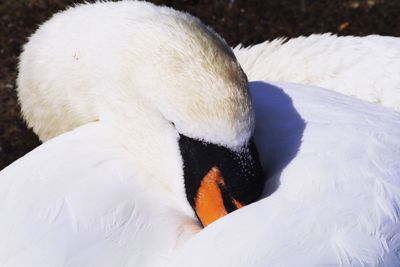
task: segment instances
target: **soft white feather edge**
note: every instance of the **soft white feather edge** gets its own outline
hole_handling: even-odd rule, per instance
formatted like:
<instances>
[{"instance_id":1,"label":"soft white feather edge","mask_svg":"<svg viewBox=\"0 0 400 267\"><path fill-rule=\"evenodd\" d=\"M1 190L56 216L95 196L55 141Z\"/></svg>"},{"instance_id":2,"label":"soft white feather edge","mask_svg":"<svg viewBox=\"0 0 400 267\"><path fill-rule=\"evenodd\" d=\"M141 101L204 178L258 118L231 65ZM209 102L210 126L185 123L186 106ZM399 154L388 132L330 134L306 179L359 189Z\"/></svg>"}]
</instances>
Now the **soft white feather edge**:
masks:
<instances>
[{"instance_id":1,"label":"soft white feather edge","mask_svg":"<svg viewBox=\"0 0 400 267\"><path fill-rule=\"evenodd\" d=\"M291 39L281 38L248 47L238 46L233 49L249 80L263 80L291 82L324 87L344 94L392 108L400 111L400 78L398 74L400 69L400 39L395 37L389 37L374 35L363 37L347 36L341 37L327 33L328 34L314 34L307 37L300 37Z\"/></svg>"}]
</instances>

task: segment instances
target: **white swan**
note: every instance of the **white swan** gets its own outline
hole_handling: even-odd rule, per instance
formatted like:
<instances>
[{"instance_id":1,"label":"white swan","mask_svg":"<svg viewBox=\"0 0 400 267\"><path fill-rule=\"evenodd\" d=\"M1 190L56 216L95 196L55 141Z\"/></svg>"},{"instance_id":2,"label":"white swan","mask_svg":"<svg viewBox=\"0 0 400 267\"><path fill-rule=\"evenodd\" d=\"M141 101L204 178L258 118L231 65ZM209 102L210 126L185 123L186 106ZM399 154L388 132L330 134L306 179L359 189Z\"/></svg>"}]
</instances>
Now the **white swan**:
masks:
<instances>
[{"instance_id":1,"label":"white swan","mask_svg":"<svg viewBox=\"0 0 400 267\"><path fill-rule=\"evenodd\" d=\"M400 39L395 37L386 37L374 35L363 37L346 36L340 37L328 34L317 34L307 37L300 37L287 40L281 39L266 42L245 48L238 46L234 49L235 54L244 70L250 80L263 80L293 82L324 87L341 93L392 108L400 112L400 77L398 73L400 66Z\"/></svg>"},{"instance_id":2,"label":"white swan","mask_svg":"<svg viewBox=\"0 0 400 267\"><path fill-rule=\"evenodd\" d=\"M398 261L399 242L400 168L396 160L400 152L400 137L399 113L321 89L282 83L273 86L260 82L251 83L257 121L255 135L264 168L274 176L265 193L266 198L214 223L198 234L193 215L185 199L183 184L182 164L176 133L194 127L190 133L201 139L231 147L237 139L247 141L251 132L251 114L219 117L218 125L236 138L220 137L221 130L196 116L186 117L182 107L192 106L192 101L207 103L194 114L210 111L218 114L227 107L213 102L220 92L243 92L241 88L213 90L218 82L214 77L223 78L225 86L242 74L217 71L233 66L213 60L214 67L205 72L201 58L185 54L192 50L176 50L189 61L179 61L183 66L154 64L159 60L176 53L147 55L151 65L143 69L137 77L156 84L162 88L171 81L157 81L165 76L174 81L184 72L189 80L182 79L178 83L184 88L202 84L199 93L184 96L174 87L156 91L164 100L158 99L146 90L141 90L131 99L130 94L112 95L124 91L127 82L138 82L119 78L130 70L125 64L131 53L115 53L99 62L96 56L85 62L86 51L68 50L68 43L58 42L60 50L43 51L38 58L28 52L47 45L43 40L54 25L55 35L69 39L75 34L62 32L59 27L91 28L87 41L104 29L104 25L63 24L75 12L89 19L92 9L105 22L105 14L114 14L107 21L120 21L123 14L131 14L129 5L165 12L166 17L157 14L157 18L172 17L166 25L174 28L182 15L171 10L155 8L144 3L121 2L82 6L53 17L54 24L43 24L40 39L33 37L22 56L19 85L22 106L30 90L53 95L33 97L31 111L24 111L28 121L44 140L98 117L81 118L65 113L76 107L88 109L86 100L94 101L93 114L99 111L99 122L91 123L49 141L2 172L0 180L0 233L5 239L0 241L0 262L10 266L39 265L102 266L168 264L173 257L176 265L206 264L236 266L306 266L314 264L395 266ZM135 55L141 57L147 50L123 36L129 35L125 23L117 24L122 29L106 42L110 49L102 50L106 45L98 42L94 52L120 49L141 48ZM151 24L159 36L150 44L165 52L164 36L172 35L172 46L179 47L179 40L173 32L158 30L153 20ZM242 111L250 108L247 96L235 93L231 108ZM166 119L155 116L147 102L167 117L173 116L177 131ZM215 56L219 59L219 51L230 57L225 44L218 40ZM152 122L140 121L144 116L165 122L165 129ZM68 97L79 102L70 102L65 107L57 101ZM196 36L201 27L193 27L187 34ZM82 99L67 90L81 89ZM56 112L59 107L63 108L59 115L45 114L50 110ZM202 47L204 38L189 45ZM141 156L156 161L150 164L140 160ZM78 72L71 66L83 61ZM98 85L101 90L94 96L90 94ZM127 114L128 119L121 122L120 114ZM179 124L181 118L194 125ZM110 71L113 75L104 76L101 71ZM98 65L89 69L84 62ZM141 109L135 109L130 103L138 104ZM69 124L62 128L63 117ZM28 112L39 113L29 117ZM143 142L131 145L134 140ZM165 148L157 151L158 145ZM208 253L199 253L200 248ZM148 63L144 56L142 63Z\"/></svg>"}]
</instances>

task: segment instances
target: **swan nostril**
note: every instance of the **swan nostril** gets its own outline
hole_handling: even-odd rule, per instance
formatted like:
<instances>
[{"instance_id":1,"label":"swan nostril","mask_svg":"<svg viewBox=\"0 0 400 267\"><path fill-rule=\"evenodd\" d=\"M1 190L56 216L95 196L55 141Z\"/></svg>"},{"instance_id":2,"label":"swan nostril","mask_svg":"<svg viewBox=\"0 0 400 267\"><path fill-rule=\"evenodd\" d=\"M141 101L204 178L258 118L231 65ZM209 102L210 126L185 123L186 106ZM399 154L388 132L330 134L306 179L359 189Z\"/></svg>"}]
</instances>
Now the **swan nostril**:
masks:
<instances>
[{"instance_id":1,"label":"swan nostril","mask_svg":"<svg viewBox=\"0 0 400 267\"><path fill-rule=\"evenodd\" d=\"M243 207L243 205L234 199L226 187L223 183L218 183L219 188L221 192L222 200L223 198L223 203L228 214L229 213L230 213L242 207Z\"/></svg>"}]
</instances>

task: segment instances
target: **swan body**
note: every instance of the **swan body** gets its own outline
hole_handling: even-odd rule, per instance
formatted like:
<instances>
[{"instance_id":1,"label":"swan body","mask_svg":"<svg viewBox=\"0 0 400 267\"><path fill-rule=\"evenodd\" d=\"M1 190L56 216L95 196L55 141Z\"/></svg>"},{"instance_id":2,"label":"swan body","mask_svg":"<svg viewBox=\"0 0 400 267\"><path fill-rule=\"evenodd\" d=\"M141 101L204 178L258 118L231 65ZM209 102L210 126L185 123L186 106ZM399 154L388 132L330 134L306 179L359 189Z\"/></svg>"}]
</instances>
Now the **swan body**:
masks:
<instances>
[{"instance_id":1,"label":"swan body","mask_svg":"<svg viewBox=\"0 0 400 267\"><path fill-rule=\"evenodd\" d=\"M263 166L272 177L266 185L263 199L230 214L200 231L193 216L180 207L178 199L160 184L139 174L132 168L131 155L113 139L100 123L91 123L48 141L7 168L0 173L0 262L2 266L186 266L303 266L326 265L359 266L396 266L399 261L400 235L400 167L397 160L400 154L400 114L392 110L320 88L286 83L267 83L259 81L250 83L256 117L255 139Z\"/></svg>"},{"instance_id":2,"label":"swan body","mask_svg":"<svg viewBox=\"0 0 400 267\"><path fill-rule=\"evenodd\" d=\"M318 86L381 105L400 111L400 79L398 73L400 66L400 39L395 37L389 37L373 35L364 37L346 36L341 37L329 34L314 34L307 37L300 37L286 40L282 38L248 47L237 46L234 50L235 54L248 77L251 81L262 80L292 82L297 83Z\"/></svg>"},{"instance_id":3,"label":"swan body","mask_svg":"<svg viewBox=\"0 0 400 267\"><path fill-rule=\"evenodd\" d=\"M256 117L255 141L258 146L262 163L266 170L270 169L274 175L265 188L264 198L217 221L197 234L187 242L176 261L177 266L206 266L398 266L400 262L400 189L400 116L398 112L323 89L310 86L285 83L252 82L251 86Z\"/></svg>"},{"instance_id":4,"label":"swan body","mask_svg":"<svg viewBox=\"0 0 400 267\"><path fill-rule=\"evenodd\" d=\"M252 104L249 96L247 82L234 56L227 45L216 35L194 18L167 8L158 8L148 3L123 1L82 5L56 15L32 36L21 57L18 91L25 119L45 143L1 172L0 183L0 264L6 266L158 266L172 265L261 266L305 266L322 264L368 266L394 266L399 257L400 166L396 160L400 153L400 138L399 112L319 88L286 83L266 84L263 79L251 82ZM204 160L214 157L213 152L188 162L181 145L182 135L197 142L195 146L216 147L237 155L227 162L239 160L238 171L245 176L254 164L242 164L254 154L242 156L255 127L255 140L260 152L260 161L267 175L272 177L266 185L262 200L247 206L211 224L201 231L187 197L186 168L202 165Z\"/></svg>"}]
</instances>

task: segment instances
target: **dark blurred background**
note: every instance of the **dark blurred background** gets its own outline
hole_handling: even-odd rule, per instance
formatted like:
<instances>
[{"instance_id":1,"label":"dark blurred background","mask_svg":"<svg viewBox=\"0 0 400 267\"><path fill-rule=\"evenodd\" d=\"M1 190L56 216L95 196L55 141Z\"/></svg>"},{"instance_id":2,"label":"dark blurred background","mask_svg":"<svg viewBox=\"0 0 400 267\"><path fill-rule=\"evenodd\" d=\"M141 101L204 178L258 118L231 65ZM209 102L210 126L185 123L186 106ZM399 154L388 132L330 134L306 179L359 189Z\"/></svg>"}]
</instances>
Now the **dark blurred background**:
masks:
<instances>
[{"instance_id":1,"label":"dark blurred background","mask_svg":"<svg viewBox=\"0 0 400 267\"><path fill-rule=\"evenodd\" d=\"M360 36L374 34L400 36L400 0L394 0L246 0L151 0L157 4L162 4L186 11L198 17L217 31L232 47L240 43L247 45L254 44L279 37L293 37L315 33L331 32L341 35L355 35ZM39 25L56 12L65 9L67 6L84 1L62 0L0 0L0 170L18 158L22 156L40 144L35 135L28 129L20 117L20 110L17 102L15 85L17 60L22 46Z\"/></svg>"}]
</instances>

